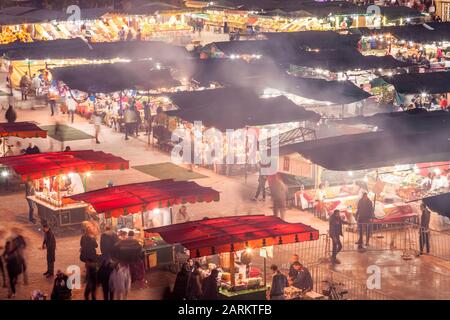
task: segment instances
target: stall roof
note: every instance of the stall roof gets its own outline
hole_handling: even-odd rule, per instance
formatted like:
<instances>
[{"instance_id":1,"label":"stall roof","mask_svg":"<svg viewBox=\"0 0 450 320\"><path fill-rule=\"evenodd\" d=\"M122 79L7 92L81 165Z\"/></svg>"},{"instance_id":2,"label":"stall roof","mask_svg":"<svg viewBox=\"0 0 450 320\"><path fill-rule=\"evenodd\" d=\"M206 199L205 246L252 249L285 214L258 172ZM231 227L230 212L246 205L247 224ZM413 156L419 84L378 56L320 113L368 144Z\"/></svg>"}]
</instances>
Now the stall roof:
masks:
<instances>
[{"instance_id":1,"label":"stall roof","mask_svg":"<svg viewBox=\"0 0 450 320\"><path fill-rule=\"evenodd\" d=\"M357 49L351 48L342 48L333 50L307 51L299 51L293 56L279 57L277 58L279 62L287 63L303 67L324 69L334 72L344 72L350 70L355 70L359 69L363 70L376 69L380 68L385 69L404 68L412 65L412 64L400 61L389 55L382 56L368 55L361 54Z\"/></svg>"},{"instance_id":2,"label":"stall roof","mask_svg":"<svg viewBox=\"0 0 450 320\"><path fill-rule=\"evenodd\" d=\"M118 62L116 63L92 64L53 68L50 71L54 79L64 82L70 88L86 92L103 93L107 93L136 88L146 90L175 87L180 85L179 81L173 79L169 69L159 69L155 68L154 64L149 62Z\"/></svg>"},{"instance_id":3,"label":"stall roof","mask_svg":"<svg viewBox=\"0 0 450 320\"><path fill-rule=\"evenodd\" d=\"M129 168L129 162L119 157L101 151L85 150L80 151L58 152L53 152L4 157L0 158L0 163L9 167L25 181L62 174L77 173L100 170L123 170Z\"/></svg>"},{"instance_id":4,"label":"stall roof","mask_svg":"<svg viewBox=\"0 0 450 320\"><path fill-rule=\"evenodd\" d=\"M297 152L314 163L319 165L327 169L339 171L371 169L402 164L409 164L434 161L447 161L450 156L450 133L448 128L437 130L432 130L420 132L391 132L385 131L346 135L308 141L280 147L280 154L289 154Z\"/></svg>"},{"instance_id":5,"label":"stall roof","mask_svg":"<svg viewBox=\"0 0 450 320\"><path fill-rule=\"evenodd\" d=\"M433 211L439 214L440 215L450 218L450 193L445 193L439 195L428 197L423 199L423 202Z\"/></svg>"},{"instance_id":6,"label":"stall roof","mask_svg":"<svg viewBox=\"0 0 450 320\"><path fill-rule=\"evenodd\" d=\"M416 109L401 112L381 113L366 117L360 116L342 119L343 120L336 120L337 123L341 123L353 125L356 124L363 124L375 126L384 131L419 131L430 130L440 128L450 128L450 113L445 111L437 110L439 111L428 111L425 109L416 108Z\"/></svg>"},{"instance_id":7,"label":"stall roof","mask_svg":"<svg viewBox=\"0 0 450 320\"><path fill-rule=\"evenodd\" d=\"M404 94L418 94L422 93L435 94L440 94L450 92L450 72L430 72L428 73L416 73L398 74L390 77L388 76L383 77L383 80L390 84L394 86L397 92Z\"/></svg>"},{"instance_id":8,"label":"stall roof","mask_svg":"<svg viewBox=\"0 0 450 320\"><path fill-rule=\"evenodd\" d=\"M225 87L227 88L212 89L196 91L177 92L169 95L170 98L175 105L179 107L179 110L169 111L168 114L191 122L198 121L202 121L204 125L214 127L220 130L245 128L247 126L253 126L282 123L297 121L312 121L316 122L321 118L318 114L298 106L284 96L280 96L273 98L261 98L254 92L252 88L234 87Z\"/></svg>"},{"instance_id":9,"label":"stall roof","mask_svg":"<svg viewBox=\"0 0 450 320\"><path fill-rule=\"evenodd\" d=\"M358 31L365 35L382 34L390 33L395 37L400 40L410 41L418 43L426 43L437 42L450 41L450 22L429 22L431 23L421 24L383 27L379 29L360 28Z\"/></svg>"},{"instance_id":10,"label":"stall roof","mask_svg":"<svg viewBox=\"0 0 450 320\"><path fill-rule=\"evenodd\" d=\"M263 79L267 86L285 92L303 97L312 100L328 102L341 105L342 104L348 104L369 98L371 95L354 84L350 81L328 81L323 79L303 78L286 75L278 79L274 78L269 78Z\"/></svg>"},{"instance_id":11,"label":"stall roof","mask_svg":"<svg viewBox=\"0 0 450 320\"><path fill-rule=\"evenodd\" d=\"M233 252L249 248L259 248L267 246L277 245L308 241L317 240L319 236L318 230L306 225L299 223L288 223L274 216L255 215L251 216L237 216L200 220L145 230L148 232L160 234L165 241L172 244L178 243L190 250L190 254L193 258L228 252Z\"/></svg>"},{"instance_id":12,"label":"stall roof","mask_svg":"<svg viewBox=\"0 0 450 320\"><path fill-rule=\"evenodd\" d=\"M176 181L171 178L166 180L152 181L111 187L71 196L69 198L76 201L82 201L91 204L98 213L105 213L110 217L115 217L157 208L164 208L179 204L187 203L219 201L220 196L219 192L211 188L201 186L192 181Z\"/></svg>"},{"instance_id":13,"label":"stall roof","mask_svg":"<svg viewBox=\"0 0 450 320\"><path fill-rule=\"evenodd\" d=\"M51 10L47 9L41 9L33 7L9 7L11 8L6 8L0 11L0 25L35 23L43 23L51 21L66 21L70 14L68 14L64 11ZM81 11L81 20L92 20L100 18L107 13L114 11L107 8L83 8Z\"/></svg>"},{"instance_id":14,"label":"stall roof","mask_svg":"<svg viewBox=\"0 0 450 320\"><path fill-rule=\"evenodd\" d=\"M134 5L129 9L122 10L121 12L128 14L141 15L154 14L159 12L170 11L177 11L181 10L181 8L175 5L167 3L159 2L145 2L143 3L137 3Z\"/></svg>"},{"instance_id":15,"label":"stall roof","mask_svg":"<svg viewBox=\"0 0 450 320\"><path fill-rule=\"evenodd\" d=\"M257 89L272 88L313 100L330 102L336 104L346 104L362 100L371 96L369 94L349 81L329 81L322 79L302 78L289 75L281 70L283 69L270 61L259 61L250 63L240 60L218 59L208 59L206 60L197 60L186 66L185 74L196 81L206 85L212 82L216 82L226 85L234 85L251 86Z\"/></svg>"},{"instance_id":16,"label":"stall roof","mask_svg":"<svg viewBox=\"0 0 450 320\"><path fill-rule=\"evenodd\" d=\"M115 58L132 59L140 59L151 58L165 63L176 62L188 57L188 53L186 49L180 46L173 45L160 41L127 41L105 42L88 43L79 38L73 38L75 39L42 41L27 43L16 42L11 44L0 45L0 54L5 55L7 59L14 60L21 60L72 59L82 58L91 59L111 59Z\"/></svg>"},{"instance_id":17,"label":"stall roof","mask_svg":"<svg viewBox=\"0 0 450 320\"><path fill-rule=\"evenodd\" d=\"M47 138L47 131L42 129L32 122L15 122L13 123L0 123L0 137L10 137L12 136L22 138Z\"/></svg>"}]
</instances>

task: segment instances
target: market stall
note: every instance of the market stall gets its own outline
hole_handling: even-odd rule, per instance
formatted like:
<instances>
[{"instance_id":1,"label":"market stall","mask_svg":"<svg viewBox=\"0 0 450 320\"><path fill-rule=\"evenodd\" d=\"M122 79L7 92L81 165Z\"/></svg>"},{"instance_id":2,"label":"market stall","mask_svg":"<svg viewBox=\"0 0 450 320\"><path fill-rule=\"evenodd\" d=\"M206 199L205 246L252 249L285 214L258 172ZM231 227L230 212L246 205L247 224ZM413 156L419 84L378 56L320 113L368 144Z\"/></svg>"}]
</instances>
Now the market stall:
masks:
<instances>
[{"instance_id":1,"label":"market stall","mask_svg":"<svg viewBox=\"0 0 450 320\"><path fill-rule=\"evenodd\" d=\"M8 168L2 175L11 176L16 175L24 182L28 183L30 188L34 190L34 194L26 197L36 203L41 221L55 227L78 224L86 219L86 204L78 202L64 203L63 196L84 192L93 171L102 170L128 170L129 162L123 159L100 151L84 150L82 151L54 152L13 156L0 158L0 163Z\"/></svg>"},{"instance_id":2,"label":"market stall","mask_svg":"<svg viewBox=\"0 0 450 320\"><path fill-rule=\"evenodd\" d=\"M101 226L108 224L118 232L122 230L133 230L143 245L146 257L145 261L148 268L159 267L173 263L174 259L173 252L174 247L162 242L158 236L144 232L145 229L170 225L184 221L187 217L178 217L172 208L186 205L187 211L195 210L195 205L190 205L199 202L219 201L220 193L210 187L203 187L192 181L177 181L169 179L116 186L69 196L64 201L71 201L80 202L88 205L88 213L93 219L98 220Z\"/></svg>"},{"instance_id":3,"label":"market stall","mask_svg":"<svg viewBox=\"0 0 450 320\"><path fill-rule=\"evenodd\" d=\"M3 156L7 155L7 151L13 147L12 145L8 145L8 137L27 138L47 138L47 131L40 128L33 122L14 122L12 123L0 123L0 135L3 152Z\"/></svg>"},{"instance_id":4,"label":"market stall","mask_svg":"<svg viewBox=\"0 0 450 320\"><path fill-rule=\"evenodd\" d=\"M205 267L205 277L211 269L218 268L220 283L220 298L238 300L242 299L262 300L266 299L267 281L265 258L273 254L273 247L294 243L317 240L320 233L315 229L300 223L287 223L276 217L270 216L257 215L253 216L239 216L207 219L145 230L150 233L157 233L168 243L181 245L188 250L191 258L198 259ZM257 260L259 255L262 264L257 267L251 267L252 262Z\"/></svg>"},{"instance_id":5,"label":"market stall","mask_svg":"<svg viewBox=\"0 0 450 320\"><path fill-rule=\"evenodd\" d=\"M322 187L316 189L315 193L309 193L305 200L314 199L318 215L323 218L328 217L333 210L338 209L348 221L352 221L351 217L363 192L369 192L375 204L375 218L380 222L409 220L417 214L417 208L409 203L429 195L448 192L449 184L448 176L449 168L448 158L450 145L444 128L437 128L424 131L403 130L394 132L388 131L383 131L349 135L307 141L280 147L280 154L297 152L319 166L319 170L316 174L320 177L323 171L320 167L333 171L338 171L346 175L348 179L341 179L341 183L334 185L322 180ZM429 141L435 142L430 145Z\"/></svg>"}]
</instances>

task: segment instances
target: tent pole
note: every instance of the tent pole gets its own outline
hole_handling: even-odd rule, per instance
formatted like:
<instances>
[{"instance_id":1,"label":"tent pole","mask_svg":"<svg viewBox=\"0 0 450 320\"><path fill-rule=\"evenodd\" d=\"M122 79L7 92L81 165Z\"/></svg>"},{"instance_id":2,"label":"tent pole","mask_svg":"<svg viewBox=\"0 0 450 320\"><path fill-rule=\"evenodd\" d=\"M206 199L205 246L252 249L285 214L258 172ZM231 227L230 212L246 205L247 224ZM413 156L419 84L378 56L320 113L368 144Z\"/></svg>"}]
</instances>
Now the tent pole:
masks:
<instances>
[{"instance_id":1,"label":"tent pole","mask_svg":"<svg viewBox=\"0 0 450 320\"><path fill-rule=\"evenodd\" d=\"M248 126L246 127L245 144L245 170L244 168L245 174L244 172L245 178L245 183L247 183L247 175L248 157Z\"/></svg>"},{"instance_id":2,"label":"tent pole","mask_svg":"<svg viewBox=\"0 0 450 320\"><path fill-rule=\"evenodd\" d=\"M374 191L374 199L373 212L375 215L375 210L377 198L377 194L375 189ZM376 187L376 183L378 182L379 175L379 172L377 168L376 173L375 185Z\"/></svg>"},{"instance_id":3,"label":"tent pole","mask_svg":"<svg viewBox=\"0 0 450 320\"><path fill-rule=\"evenodd\" d=\"M234 252L230 252L230 276L231 286L234 287L235 285L235 261Z\"/></svg>"},{"instance_id":4,"label":"tent pole","mask_svg":"<svg viewBox=\"0 0 450 320\"><path fill-rule=\"evenodd\" d=\"M263 281L265 289L267 286L267 280L266 282L267 272L266 257L262 258L264 259L264 268L263 273L264 271L264 279ZM267 253L267 248L266 250L266 255Z\"/></svg>"}]
</instances>

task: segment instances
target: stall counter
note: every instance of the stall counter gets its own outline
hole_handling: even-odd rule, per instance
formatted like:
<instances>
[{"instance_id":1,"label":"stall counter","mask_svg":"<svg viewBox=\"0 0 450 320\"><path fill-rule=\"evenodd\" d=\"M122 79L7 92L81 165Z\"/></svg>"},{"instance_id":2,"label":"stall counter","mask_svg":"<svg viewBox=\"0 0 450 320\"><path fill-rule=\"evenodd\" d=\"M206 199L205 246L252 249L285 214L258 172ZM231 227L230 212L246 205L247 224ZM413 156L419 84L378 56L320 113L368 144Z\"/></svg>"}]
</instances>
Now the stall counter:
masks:
<instances>
[{"instance_id":1,"label":"stall counter","mask_svg":"<svg viewBox=\"0 0 450 320\"><path fill-rule=\"evenodd\" d=\"M87 219L86 209L88 205L84 203L75 203L65 204L60 207L55 206L47 202L42 200L35 196L29 196L26 198L32 201L36 204L38 210L38 214L41 220L45 221L52 227L56 227L73 225L80 224Z\"/></svg>"},{"instance_id":2,"label":"stall counter","mask_svg":"<svg viewBox=\"0 0 450 320\"><path fill-rule=\"evenodd\" d=\"M250 289L239 291L234 291L234 292L224 289L221 288L219 291L219 297L223 300L266 300L266 294L267 290L265 286L260 288L254 289Z\"/></svg>"}]
</instances>

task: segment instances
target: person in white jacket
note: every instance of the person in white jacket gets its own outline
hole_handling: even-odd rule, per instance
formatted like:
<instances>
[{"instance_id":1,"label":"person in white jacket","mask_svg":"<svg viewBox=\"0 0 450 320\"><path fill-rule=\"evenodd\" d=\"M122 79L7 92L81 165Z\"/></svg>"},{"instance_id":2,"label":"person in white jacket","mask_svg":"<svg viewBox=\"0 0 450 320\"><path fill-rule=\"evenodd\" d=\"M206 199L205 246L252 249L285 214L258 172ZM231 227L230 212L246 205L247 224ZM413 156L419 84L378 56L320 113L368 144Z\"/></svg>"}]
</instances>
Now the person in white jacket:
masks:
<instances>
[{"instance_id":1,"label":"person in white jacket","mask_svg":"<svg viewBox=\"0 0 450 320\"><path fill-rule=\"evenodd\" d=\"M131 277L130 272L128 266L121 263L118 263L116 267L112 272L109 281L109 287L115 300L126 300L131 286Z\"/></svg>"}]
</instances>

